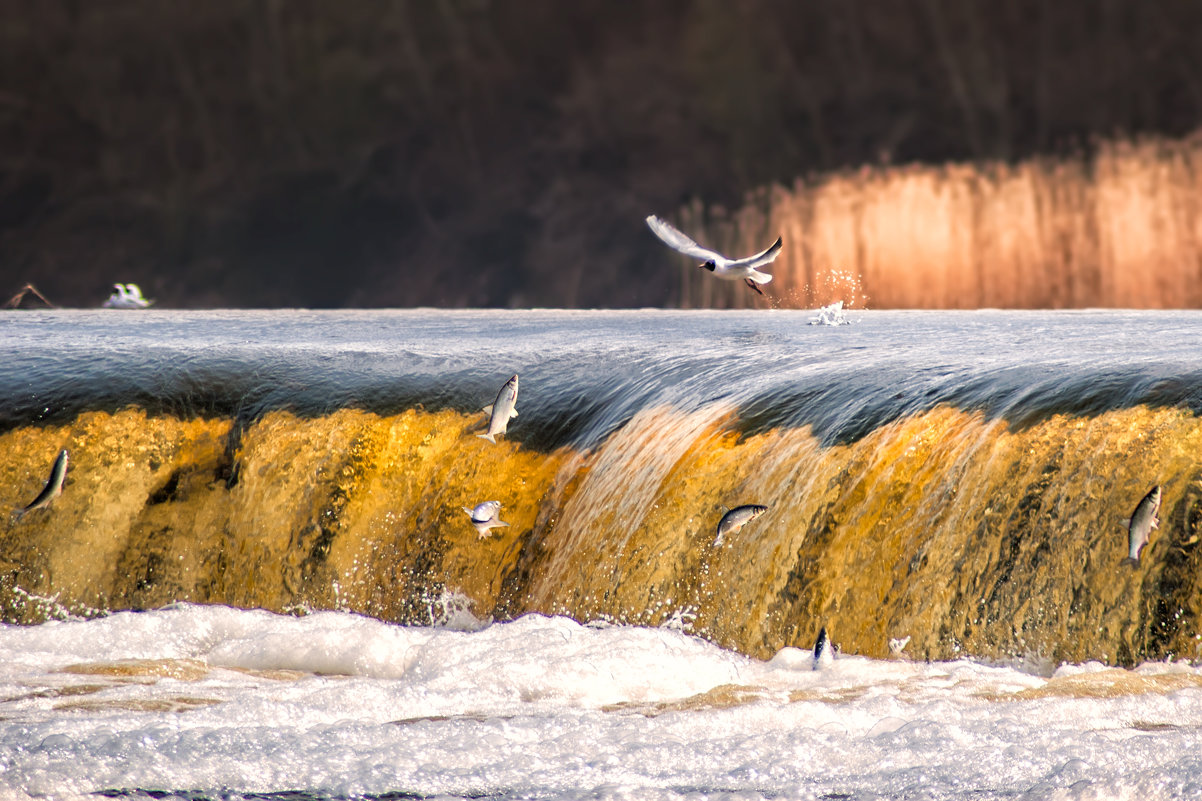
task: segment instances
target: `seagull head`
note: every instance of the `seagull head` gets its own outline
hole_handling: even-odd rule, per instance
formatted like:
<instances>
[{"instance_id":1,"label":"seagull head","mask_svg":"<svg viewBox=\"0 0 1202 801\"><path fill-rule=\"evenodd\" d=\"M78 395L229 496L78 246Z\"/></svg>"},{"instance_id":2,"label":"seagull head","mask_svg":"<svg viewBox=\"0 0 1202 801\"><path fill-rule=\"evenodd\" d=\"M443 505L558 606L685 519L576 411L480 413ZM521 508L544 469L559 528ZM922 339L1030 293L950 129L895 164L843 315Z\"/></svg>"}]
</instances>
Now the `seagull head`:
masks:
<instances>
[{"instance_id":1,"label":"seagull head","mask_svg":"<svg viewBox=\"0 0 1202 801\"><path fill-rule=\"evenodd\" d=\"M699 268L703 268L713 272L716 267L715 261L711 260L704 263L698 265Z\"/></svg>"}]
</instances>

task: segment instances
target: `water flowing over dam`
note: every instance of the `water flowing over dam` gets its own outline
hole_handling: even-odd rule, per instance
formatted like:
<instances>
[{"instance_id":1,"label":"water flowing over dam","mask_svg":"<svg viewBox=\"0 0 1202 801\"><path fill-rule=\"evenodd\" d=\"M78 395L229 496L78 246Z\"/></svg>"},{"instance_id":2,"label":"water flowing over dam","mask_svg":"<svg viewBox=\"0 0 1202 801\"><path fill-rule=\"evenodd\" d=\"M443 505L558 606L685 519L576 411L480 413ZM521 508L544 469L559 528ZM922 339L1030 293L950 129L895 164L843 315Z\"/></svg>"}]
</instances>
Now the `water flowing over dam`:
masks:
<instances>
[{"instance_id":1,"label":"water flowing over dam","mask_svg":"<svg viewBox=\"0 0 1202 801\"><path fill-rule=\"evenodd\" d=\"M60 448L70 453L62 496L18 519L6 517L0 545L0 606L5 621L23 623L189 601L282 611L338 609L403 623L430 623L459 603L479 618L512 619L530 611L653 626L669 622L728 648L766 659L785 645L809 647L823 625L846 653L886 657L891 639L909 637L908 654L935 660L963 655L1132 664L1146 658L1202 656L1199 528L1202 518L1202 314L1194 312L859 312L847 326L812 326L807 312L415 312L9 312L0 317L6 351L0 374L0 509L23 509L41 491ZM1137 565L1127 564L1126 517L1156 484L1164 487L1159 524ZM512 374L520 375L517 415L495 445L484 440L485 407ZM768 511L714 547L715 529L726 507L766 504ZM508 526L481 540L462 508L497 499Z\"/></svg>"}]
</instances>

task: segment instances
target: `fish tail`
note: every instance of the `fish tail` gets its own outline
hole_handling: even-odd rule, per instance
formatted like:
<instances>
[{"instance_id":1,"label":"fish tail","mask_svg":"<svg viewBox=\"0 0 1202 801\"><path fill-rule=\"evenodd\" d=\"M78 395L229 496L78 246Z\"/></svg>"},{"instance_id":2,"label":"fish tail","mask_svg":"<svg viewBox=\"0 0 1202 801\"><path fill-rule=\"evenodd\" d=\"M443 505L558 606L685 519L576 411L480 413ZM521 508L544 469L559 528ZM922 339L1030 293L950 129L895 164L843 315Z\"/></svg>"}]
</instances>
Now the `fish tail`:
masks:
<instances>
[{"instance_id":1,"label":"fish tail","mask_svg":"<svg viewBox=\"0 0 1202 801\"><path fill-rule=\"evenodd\" d=\"M1138 557L1132 557L1128 556L1122 560L1122 565L1138 566L1139 562Z\"/></svg>"},{"instance_id":2,"label":"fish tail","mask_svg":"<svg viewBox=\"0 0 1202 801\"><path fill-rule=\"evenodd\" d=\"M496 440L492 434L478 434L477 437L484 439L496 445Z\"/></svg>"}]
</instances>

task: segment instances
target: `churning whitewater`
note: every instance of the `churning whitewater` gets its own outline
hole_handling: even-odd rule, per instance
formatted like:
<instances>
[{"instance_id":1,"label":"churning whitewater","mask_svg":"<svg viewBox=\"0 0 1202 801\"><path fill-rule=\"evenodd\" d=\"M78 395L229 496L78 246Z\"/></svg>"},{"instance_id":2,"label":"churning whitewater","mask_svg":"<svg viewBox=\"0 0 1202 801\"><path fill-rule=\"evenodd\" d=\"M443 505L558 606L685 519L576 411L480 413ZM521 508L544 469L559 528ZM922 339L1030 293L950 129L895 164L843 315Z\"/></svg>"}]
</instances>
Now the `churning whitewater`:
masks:
<instances>
[{"instance_id":1,"label":"churning whitewater","mask_svg":"<svg viewBox=\"0 0 1202 801\"><path fill-rule=\"evenodd\" d=\"M0 768L0 787L6 797L173 799L397 799L964 798L1188 798L1202 790L1202 671L1173 663L1148 664L1130 672L1093 663L1059 668L1053 675L962 660L951 662L878 661L845 654L814 671L811 652L787 647L766 663L725 651L672 627L658 629L591 624L534 615L491 625L474 619L451 597L432 601L442 626L401 627L346 613L324 612L298 617L183 604L157 611L0 629Z\"/></svg>"},{"instance_id":2,"label":"churning whitewater","mask_svg":"<svg viewBox=\"0 0 1202 801\"><path fill-rule=\"evenodd\" d=\"M1202 314L1195 312L838 312L840 325L815 325L809 312L305 312L175 312L150 309L134 314L49 311L0 314L0 505L12 511L0 542L0 682L0 787L16 794L202 798L1016 797L1189 796L1197 791L1202 577ZM812 650L823 629L833 644L816 663Z\"/></svg>"}]
</instances>

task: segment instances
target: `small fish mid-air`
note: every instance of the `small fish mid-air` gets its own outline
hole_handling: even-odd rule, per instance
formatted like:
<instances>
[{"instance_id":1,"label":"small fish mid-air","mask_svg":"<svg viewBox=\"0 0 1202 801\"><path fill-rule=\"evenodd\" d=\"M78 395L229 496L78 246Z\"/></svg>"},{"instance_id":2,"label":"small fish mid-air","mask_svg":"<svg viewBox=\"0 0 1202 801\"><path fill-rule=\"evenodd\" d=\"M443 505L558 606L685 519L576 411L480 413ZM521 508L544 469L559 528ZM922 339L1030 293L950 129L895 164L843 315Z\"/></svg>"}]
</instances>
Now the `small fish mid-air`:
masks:
<instances>
[{"instance_id":1,"label":"small fish mid-air","mask_svg":"<svg viewBox=\"0 0 1202 801\"><path fill-rule=\"evenodd\" d=\"M515 373L501 388L494 403L484 407L483 411L490 415L487 432L477 436L495 444L495 435L507 433L507 425L510 419L519 416L516 407L516 400L518 392L518 377Z\"/></svg>"},{"instance_id":2,"label":"small fish mid-air","mask_svg":"<svg viewBox=\"0 0 1202 801\"><path fill-rule=\"evenodd\" d=\"M68 451L64 448L58 454L53 464L48 480L39 494L32 502L23 508L14 511L14 522L19 521L25 514L48 505L60 494L64 483L68 465Z\"/></svg>"},{"instance_id":3,"label":"small fish mid-air","mask_svg":"<svg viewBox=\"0 0 1202 801\"><path fill-rule=\"evenodd\" d=\"M829 639L824 625L818 633L813 650L813 660L812 664L814 670L819 670L827 666L833 661L835 648Z\"/></svg>"},{"instance_id":4,"label":"small fish mid-air","mask_svg":"<svg viewBox=\"0 0 1202 801\"><path fill-rule=\"evenodd\" d=\"M502 504L496 500L479 503L474 508L460 507L470 516L473 526L477 529L479 538L484 538L490 535L490 529L498 527L506 527L510 524L499 520L499 514Z\"/></svg>"},{"instance_id":5,"label":"small fish mid-air","mask_svg":"<svg viewBox=\"0 0 1202 801\"><path fill-rule=\"evenodd\" d=\"M748 523L768 511L768 507L763 505L749 504L736 507L727 511L719 521L713 546L721 547L725 535L735 533Z\"/></svg>"},{"instance_id":6,"label":"small fish mid-air","mask_svg":"<svg viewBox=\"0 0 1202 801\"><path fill-rule=\"evenodd\" d=\"M1152 530L1158 528L1159 520L1158 514L1161 502L1162 492L1160 485L1155 485L1138 503L1130 518L1120 522L1129 529L1129 556L1123 560L1124 564L1138 564L1141 551L1147 544Z\"/></svg>"},{"instance_id":7,"label":"small fish mid-air","mask_svg":"<svg viewBox=\"0 0 1202 801\"><path fill-rule=\"evenodd\" d=\"M742 259L730 259L715 251L703 247L667 222L651 214L646 219L646 223L661 240L674 249L689 256L703 260L699 267L710 270L716 277L728 280L742 280L752 289L760 295L765 294L756 284L764 284L772 281L772 276L756 269L774 261L781 252L783 242L780 236L773 245L761 253Z\"/></svg>"}]
</instances>

